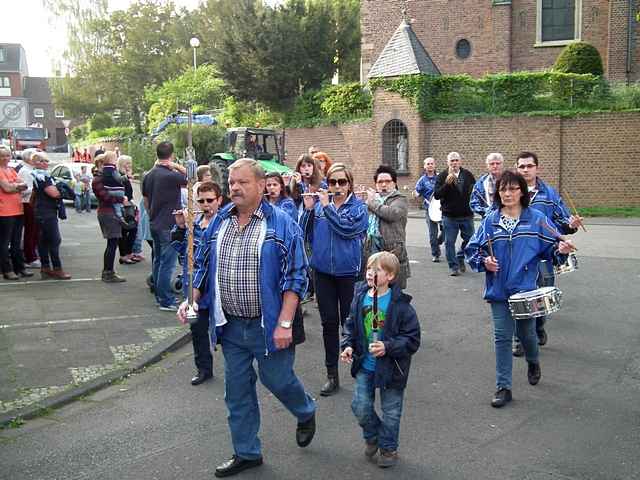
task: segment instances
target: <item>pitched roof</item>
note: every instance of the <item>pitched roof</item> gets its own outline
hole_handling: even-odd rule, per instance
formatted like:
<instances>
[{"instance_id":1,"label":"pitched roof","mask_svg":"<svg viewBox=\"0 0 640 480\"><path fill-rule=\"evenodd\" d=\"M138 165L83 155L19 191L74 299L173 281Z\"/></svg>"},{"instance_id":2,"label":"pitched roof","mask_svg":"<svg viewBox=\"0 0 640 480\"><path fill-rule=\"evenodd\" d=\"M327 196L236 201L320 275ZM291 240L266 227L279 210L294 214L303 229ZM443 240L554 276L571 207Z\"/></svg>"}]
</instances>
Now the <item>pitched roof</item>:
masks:
<instances>
[{"instance_id":1,"label":"pitched roof","mask_svg":"<svg viewBox=\"0 0 640 480\"><path fill-rule=\"evenodd\" d=\"M28 71L26 63L26 54L24 49L20 44L4 43L0 43L0 47L3 51L2 57L5 61L0 62L0 72L5 73L21 73L23 76L28 74Z\"/></svg>"},{"instance_id":2,"label":"pitched roof","mask_svg":"<svg viewBox=\"0 0 640 480\"><path fill-rule=\"evenodd\" d=\"M440 71L431 58L420 41L417 37L410 24L403 20L368 73L367 78L382 77L392 77L415 74L429 74L440 75Z\"/></svg>"}]
</instances>

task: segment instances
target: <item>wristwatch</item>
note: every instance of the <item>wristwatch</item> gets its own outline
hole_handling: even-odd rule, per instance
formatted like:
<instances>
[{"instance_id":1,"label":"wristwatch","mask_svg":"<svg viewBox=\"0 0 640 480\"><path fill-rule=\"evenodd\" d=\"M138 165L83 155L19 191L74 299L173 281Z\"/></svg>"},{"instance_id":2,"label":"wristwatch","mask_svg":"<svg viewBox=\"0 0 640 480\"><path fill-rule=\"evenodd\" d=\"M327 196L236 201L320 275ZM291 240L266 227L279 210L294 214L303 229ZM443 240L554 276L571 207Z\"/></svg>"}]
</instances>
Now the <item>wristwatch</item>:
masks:
<instances>
[{"instance_id":1,"label":"wristwatch","mask_svg":"<svg viewBox=\"0 0 640 480\"><path fill-rule=\"evenodd\" d=\"M279 321L279 326L285 329L289 329L292 328L292 321L281 321L280 323Z\"/></svg>"}]
</instances>

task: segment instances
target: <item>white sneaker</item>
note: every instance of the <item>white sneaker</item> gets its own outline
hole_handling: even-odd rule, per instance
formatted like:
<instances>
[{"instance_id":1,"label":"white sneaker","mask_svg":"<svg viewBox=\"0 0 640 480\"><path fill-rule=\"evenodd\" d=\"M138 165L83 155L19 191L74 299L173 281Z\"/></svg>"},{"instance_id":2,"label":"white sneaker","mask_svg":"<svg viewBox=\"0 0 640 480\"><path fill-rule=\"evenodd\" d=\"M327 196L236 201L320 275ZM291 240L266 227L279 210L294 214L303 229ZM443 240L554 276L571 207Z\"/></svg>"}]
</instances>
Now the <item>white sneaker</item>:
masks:
<instances>
[{"instance_id":1,"label":"white sneaker","mask_svg":"<svg viewBox=\"0 0 640 480\"><path fill-rule=\"evenodd\" d=\"M41 267L41 263L39 259L37 259L33 261L33 262L25 264L25 267L31 269L40 269Z\"/></svg>"}]
</instances>

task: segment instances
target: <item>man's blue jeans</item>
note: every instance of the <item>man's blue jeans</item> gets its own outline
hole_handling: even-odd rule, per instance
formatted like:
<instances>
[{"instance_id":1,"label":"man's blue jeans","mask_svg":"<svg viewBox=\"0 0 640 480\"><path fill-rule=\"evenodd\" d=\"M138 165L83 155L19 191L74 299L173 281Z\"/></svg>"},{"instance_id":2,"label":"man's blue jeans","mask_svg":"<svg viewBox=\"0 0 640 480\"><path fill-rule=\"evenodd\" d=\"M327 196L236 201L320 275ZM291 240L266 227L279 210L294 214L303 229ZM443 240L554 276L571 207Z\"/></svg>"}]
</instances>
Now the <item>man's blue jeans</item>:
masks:
<instances>
[{"instance_id":1,"label":"man's blue jeans","mask_svg":"<svg viewBox=\"0 0 640 480\"><path fill-rule=\"evenodd\" d=\"M152 229L151 234L154 244L153 270L152 270L156 299L161 306L169 306L176 303L175 296L171 287L171 281L177 261L177 251L170 245L170 231L157 231Z\"/></svg>"},{"instance_id":2,"label":"man's blue jeans","mask_svg":"<svg viewBox=\"0 0 640 480\"><path fill-rule=\"evenodd\" d=\"M507 300L502 302L490 302L494 326L494 337L496 357L496 385L497 389L505 388L512 389L512 366L513 360L511 348L512 340L514 332L522 343L524 349L527 362L534 363L538 363L538 341L535 328L535 319L533 318L514 320L509 309Z\"/></svg>"},{"instance_id":3,"label":"man's blue jeans","mask_svg":"<svg viewBox=\"0 0 640 480\"><path fill-rule=\"evenodd\" d=\"M440 245L438 242L439 227L438 222L433 222L429 217L428 211L425 212L426 222L428 230L428 235L431 252L431 256L439 258L441 255L441 250Z\"/></svg>"},{"instance_id":4,"label":"man's blue jeans","mask_svg":"<svg viewBox=\"0 0 640 480\"><path fill-rule=\"evenodd\" d=\"M474 233L473 217L461 217L461 218L445 216L443 215L442 220L445 237L445 250L447 260L450 270L459 270L459 262L464 261L464 250ZM460 248L456 254L455 248L458 232L460 232L462 243Z\"/></svg>"},{"instance_id":5,"label":"man's blue jeans","mask_svg":"<svg viewBox=\"0 0 640 480\"><path fill-rule=\"evenodd\" d=\"M382 414L381 420L374 408L375 396L374 373L361 369L356 376L352 405L352 410L363 430L363 436L366 442L372 444L377 443L379 448L389 451L396 451L398 447L398 442L403 402L404 390L392 389L379 389Z\"/></svg>"},{"instance_id":6,"label":"man's blue jeans","mask_svg":"<svg viewBox=\"0 0 640 480\"><path fill-rule=\"evenodd\" d=\"M295 374L293 368L295 356L294 349L289 348L266 354L266 343L260 318L249 319L227 315L228 323L224 325L221 339L223 355L225 360L225 400L228 411L228 419L234 451L237 456L244 459L255 459L261 456L261 443L258 437L260 425L260 413L256 389L257 376L253 364L254 358L257 362L259 376L263 385L301 422L309 420L316 410L316 404Z\"/></svg>"}]
</instances>

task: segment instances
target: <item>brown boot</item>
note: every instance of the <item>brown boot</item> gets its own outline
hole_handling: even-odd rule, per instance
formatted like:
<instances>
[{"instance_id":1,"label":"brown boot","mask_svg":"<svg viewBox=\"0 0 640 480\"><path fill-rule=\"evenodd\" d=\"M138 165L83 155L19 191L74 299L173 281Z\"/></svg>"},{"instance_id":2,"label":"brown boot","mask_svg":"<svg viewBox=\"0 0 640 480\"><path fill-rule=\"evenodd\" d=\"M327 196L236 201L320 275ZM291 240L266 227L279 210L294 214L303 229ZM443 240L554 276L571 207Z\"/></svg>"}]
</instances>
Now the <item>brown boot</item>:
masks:
<instances>
[{"instance_id":1,"label":"brown boot","mask_svg":"<svg viewBox=\"0 0 640 480\"><path fill-rule=\"evenodd\" d=\"M54 278L52 275L52 269L50 268L41 268L41 279L45 280L49 279Z\"/></svg>"},{"instance_id":2,"label":"brown boot","mask_svg":"<svg viewBox=\"0 0 640 480\"><path fill-rule=\"evenodd\" d=\"M67 273L60 268L58 269L54 269L49 273L50 277L55 278L53 279L66 280L71 279L71 275Z\"/></svg>"}]
</instances>

